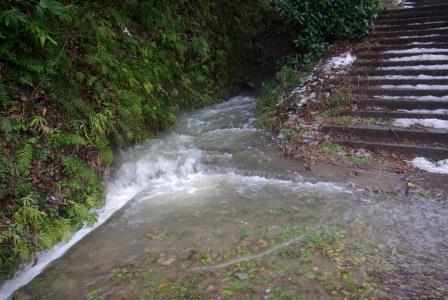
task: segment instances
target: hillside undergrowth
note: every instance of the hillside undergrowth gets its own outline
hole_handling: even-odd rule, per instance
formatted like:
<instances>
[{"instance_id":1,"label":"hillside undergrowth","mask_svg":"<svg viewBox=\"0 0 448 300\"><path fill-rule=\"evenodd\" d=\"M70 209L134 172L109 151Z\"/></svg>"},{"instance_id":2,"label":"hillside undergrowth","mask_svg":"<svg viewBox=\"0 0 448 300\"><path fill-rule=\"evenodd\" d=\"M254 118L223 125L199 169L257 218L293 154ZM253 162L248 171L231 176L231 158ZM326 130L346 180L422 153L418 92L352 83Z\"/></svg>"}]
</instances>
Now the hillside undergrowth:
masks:
<instances>
[{"instance_id":1,"label":"hillside undergrowth","mask_svg":"<svg viewBox=\"0 0 448 300\"><path fill-rule=\"evenodd\" d=\"M18 1L9 0L0 2L0 264L0 279L9 278L20 263L35 259L34 254L70 237L73 232L87 223L95 223L96 217L91 211L103 201L104 191L100 180L104 170L113 163L115 150L137 143L172 125L179 110L201 107L227 95L242 81L246 80L247 63L260 54L256 44L257 37L271 30L277 14L267 0L247 1L241 0L219 1L156 0L138 1L78 1L32 0Z\"/></svg>"}]
</instances>

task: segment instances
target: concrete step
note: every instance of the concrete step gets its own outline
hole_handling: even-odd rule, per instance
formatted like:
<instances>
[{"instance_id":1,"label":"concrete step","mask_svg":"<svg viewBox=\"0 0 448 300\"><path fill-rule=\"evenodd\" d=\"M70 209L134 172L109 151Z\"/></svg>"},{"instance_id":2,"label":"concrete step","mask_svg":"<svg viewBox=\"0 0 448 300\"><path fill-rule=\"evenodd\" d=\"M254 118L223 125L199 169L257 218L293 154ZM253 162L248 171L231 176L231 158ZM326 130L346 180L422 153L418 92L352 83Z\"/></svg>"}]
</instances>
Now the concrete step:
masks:
<instances>
[{"instance_id":1,"label":"concrete step","mask_svg":"<svg viewBox=\"0 0 448 300\"><path fill-rule=\"evenodd\" d=\"M371 52L399 51L403 53L403 50L407 50L408 55L411 54L415 55L432 52L443 52L448 53L448 43L437 43L435 44L410 44L406 45L400 44L383 44L378 46L376 45L365 45L357 49L358 52L362 51ZM388 54L392 52L387 52L384 54Z\"/></svg>"},{"instance_id":2,"label":"concrete step","mask_svg":"<svg viewBox=\"0 0 448 300\"><path fill-rule=\"evenodd\" d=\"M341 112L341 115L353 116L373 118L391 119L400 118L425 119L433 119L448 120L448 114L423 113L400 112L394 111L348 111L344 112Z\"/></svg>"},{"instance_id":3,"label":"concrete step","mask_svg":"<svg viewBox=\"0 0 448 300\"><path fill-rule=\"evenodd\" d=\"M399 24L401 23L386 25L387 24L380 25L382 24L375 25L375 32L391 32L407 30L411 29L414 30L431 29L435 28L446 27L448 24L448 20L443 20L443 19L436 22L416 22L410 26L409 24Z\"/></svg>"},{"instance_id":4,"label":"concrete step","mask_svg":"<svg viewBox=\"0 0 448 300\"><path fill-rule=\"evenodd\" d=\"M358 75L371 76L386 76L391 75L414 76L424 75L428 76L448 76L448 68L445 70L414 70L410 69L390 70L375 70L363 69L359 68L354 70L353 73Z\"/></svg>"},{"instance_id":5,"label":"concrete step","mask_svg":"<svg viewBox=\"0 0 448 300\"><path fill-rule=\"evenodd\" d=\"M408 155L421 157L419 156L427 157L438 160L445 159L448 157L448 148L440 147L435 147L428 145L399 144L397 143L375 142L358 141L339 139L333 141L338 144L348 146L354 148L361 148L370 150L374 151L379 150L384 150Z\"/></svg>"},{"instance_id":6,"label":"concrete step","mask_svg":"<svg viewBox=\"0 0 448 300\"><path fill-rule=\"evenodd\" d=\"M443 65L447 65L447 70L448 68L448 59L446 60L424 60L402 61L396 61L374 60L358 60L355 64L355 66L359 67L363 67L372 68L379 67L412 66L419 66L426 65L424 66ZM447 55L448 57L448 52Z\"/></svg>"},{"instance_id":7,"label":"concrete step","mask_svg":"<svg viewBox=\"0 0 448 300\"><path fill-rule=\"evenodd\" d=\"M378 60L394 58L402 58L407 57L424 54L433 55L447 55L448 57L448 49L444 51L441 50L440 52L434 52L429 49L422 48L421 53L381 53L369 51L367 52L363 52L357 53L357 56L358 60ZM419 46L414 46L417 47Z\"/></svg>"},{"instance_id":8,"label":"concrete step","mask_svg":"<svg viewBox=\"0 0 448 300\"><path fill-rule=\"evenodd\" d=\"M446 3L446 0L414 0L416 1L411 0L407 0L406 2L405 0L405 5L410 5L414 7L415 8L429 6L435 6Z\"/></svg>"},{"instance_id":9,"label":"concrete step","mask_svg":"<svg viewBox=\"0 0 448 300\"><path fill-rule=\"evenodd\" d=\"M448 36L446 35L439 35L437 36L416 37L402 38L382 38L384 37L377 38L377 37L366 39L367 42L368 40L371 44L382 45L398 45L416 43L448 43Z\"/></svg>"},{"instance_id":10,"label":"concrete step","mask_svg":"<svg viewBox=\"0 0 448 300\"><path fill-rule=\"evenodd\" d=\"M359 108L372 106L375 107L382 107L395 110L402 109L406 109L410 110L417 109L426 109L430 110L439 109L448 109L448 101L426 100L422 100L402 99L394 99L374 98L370 98L366 99L354 97L356 101Z\"/></svg>"},{"instance_id":11,"label":"concrete step","mask_svg":"<svg viewBox=\"0 0 448 300\"><path fill-rule=\"evenodd\" d=\"M381 85L416 85L420 84L433 85L447 85L448 88L448 77L445 79L386 79L388 78L382 79L372 79L362 77L358 78L351 78L351 83L355 86L360 86L364 87L370 85L370 86Z\"/></svg>"},{"instance_id":12,"label":"concrete step","mask_svg":"<svg viewBox=\"0 0 448 300\"><path fill-rule=\"evenodd\" d=\"M424 15L420 17L420 16L401 18L394 19L396 18L394 18L382 20L379 20L375 22L376 26L374 27L389 26L403 26L422 25L426 23L426 24L432 22L443 22L447 21L447 19L445 11L441 14L430 16L426 16Z\"/></svg>"},{"instance_id":13,"label":"concrete step","mask_svg":"<svg viewBox=\"0 0 448 300\"><path fill-rule=\"evenodd\" d=\"M383 12L379 14L377 20L379 21L388 20L392 20L412 18L412 19L429 17L432 16L446 16L448 12L448 3L443 3L445 4L440 4L431 6L412 8L406 8L394 10Z\"/></svg>"},{"instance_id":14,"label":"concrete step","mask_svg":"<svg viewBox=\"0 0 448 300\"><path fill-rule=\"evenodd\" d=\"M389 31L375 31L371 33L370 37L381 38L391 38L403 36L423 36L427 35L438 34L447 35L448 33L448 28L441 27L441 28L437 27L439 28L434 28L417 30L413 30L405 29L407 30Z\"/></svg>"},{"instance_id":15,"label":"concrete step","mask_svg":"<svg viewBox=\"0 0 448 300\"><path fill-rule=\"evenodd\" d=\"M401 89L396 88L390 89L378 87L369 87L365 89L354 89L352 92L357 95L361 95L363 94L368 96L372 96L379 95L384 96L415 97L428 96L441 97L448 96L448 89L441 90L425 89L415 89L399 88Z\"/></svg>"},{"instance_id":16,"label":"concrete step","mask_svg":"<svg viewBox=\"0 0 448 300\"><path fill-rule=\"evenodd\" d=\"M448 144L448 130L432 129L423 129L405 128L393 126L373 125L358 125L346 126L325 124L321 128L322 131L327 133L342 134L352 136L378 138L392 138L398 140L404 139L422 143L429 142L435 142L443 144Z\"/></svg>"}]
</instances>

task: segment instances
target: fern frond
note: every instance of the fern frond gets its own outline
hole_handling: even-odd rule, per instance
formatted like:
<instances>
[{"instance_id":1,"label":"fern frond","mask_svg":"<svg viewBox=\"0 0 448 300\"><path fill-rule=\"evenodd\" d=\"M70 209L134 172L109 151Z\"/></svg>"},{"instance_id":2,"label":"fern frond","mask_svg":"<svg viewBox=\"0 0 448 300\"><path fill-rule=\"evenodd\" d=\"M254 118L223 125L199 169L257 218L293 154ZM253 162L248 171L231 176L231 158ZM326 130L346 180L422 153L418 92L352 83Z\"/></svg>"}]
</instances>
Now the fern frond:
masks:
<instances>
[{"instance_id":1,"label":"fern frond","mask_svg":"<svg viewBox=\"0 0 448 300\"><path fill-rule=\"evenodd\" d=\"M63 156L62 161L63 166L67 173L85 180L90 184L96 184L97 182L97 177L95 172L87 165L82 161L78 159L69 157L64 157Z\"/></svg>"},{"instance_id":2,"label":"fern frond","mask_svg":"<svg viewBox=\"0 0 448 300\"><path fill-rule=\"evenodd\" d=\"M45 214L39 210L34 200L31 195L21 198L21 206L18 211L14 214L13 221L18 224L23 225L27 225L31 228L38 228L42 223L43 217Z\"/></svg>"},{"instance_id":3,"label":"fern frond","mask_svg":"<svg viewBox=\"0 0 448 300\"><path fill-rule=\"evenodd\" d=\"M8 93L4 84L0 82L0 107L6 108L9 105L10 101Z\"/></svg>"},{"instance_id":4,"label":"fern frond","mask_svg":"<svg viewBox=\"0 0 448 300\"><path fill-rule=\"evenodd\" d=\"M81 136L76 134L56 133L48 136L48 140L50 144L51 145L56 148L66 147L69 146L77 146L86 145L88 144L86 140Z\"/></svg>"},{"instance_id":5,"label":"fern frond","mask_svg":"<svg viewBox=\"0 0 448 300\"><path fill-rule=\"evenodd\" d=\"M6 158L2 149L0 147L0 182L3 181L4 177L9 173L8 166L7 158Z\"/></svg>"},{"instance_id":6,"label":"fern frond","mask_svg":"<svg viewBox=\"0 0 448 300\"><path fill-rule=\"evenodd\" d=\"M41 230L39 237L39 245L42 250L48 249L57 243L61 241L67 241L71 236L73 232L73 228L72 228L70 220L65 218L63 219L51 220L47 220Z\"/></svg>"},{"instance_id":7,"label":"fern frond","mask_svg":"<svg viewBox=\"0 0 448 300\"><path fill-rule=\"evenodd\" d=\"M18 173L21 175L28 175L29 173L29 169L30 169L33 157L34 146L32 142L27 142L24 147L17 152L16 168Z\"/></svg>"},{"instance_id":8,"label":"fern frond","mask_svg":"<svg viewBox=\"0 0 448 300\"><path fill-rule=\"evenodd\" d=\"M96 146L100 152L102 162L108 166L112 164L113 162L114 156L113 151L108 142L106 138L98 138L96 142Z\"/></svg>"}]
</instances>

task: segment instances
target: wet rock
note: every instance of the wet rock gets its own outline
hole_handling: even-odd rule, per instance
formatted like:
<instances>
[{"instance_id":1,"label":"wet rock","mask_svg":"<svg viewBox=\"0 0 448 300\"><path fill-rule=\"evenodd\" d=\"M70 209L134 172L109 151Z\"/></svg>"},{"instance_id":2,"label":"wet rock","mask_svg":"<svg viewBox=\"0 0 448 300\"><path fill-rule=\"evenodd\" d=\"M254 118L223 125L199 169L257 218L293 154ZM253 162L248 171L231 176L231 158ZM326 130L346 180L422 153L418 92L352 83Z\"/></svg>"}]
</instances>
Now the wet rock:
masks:
<instances>
[{"instance_id":1,"label":"wet rock","mask_svg":"<svg viewBox=\"0 0 448 300\"><path fill-rule=\"evenodd\" d=\"M262 239L259 239L257 242L258 245L263 248L267 246L269 244L266 240Z\"/></svg>"},{"instance_id":2,"label":"wet rock","mask_svg":"<svg viewBox=\"0 0 448 300\"><path fill-rule=\"evenodd\" d=\"M171 258L167 260L165 260L162 258L158 260L157 263L162 266L170 266L175 260L176 262L176 258Z\"/></svg>"},{"instance_id":3,"label":"wet rock","mask_svg":"<svg viewBox=\"0 0 448 300\"><path fill-rule=\"evenodd\" d=\"M209 285L209 287L208 285L205 291L208 293L214 292L218 290L218 289L217 287L213 285Z\"/></svg>"},{"instance_id":4,"label":"wet rock","mask_svg":"<svg viewBox=\"0 0 448 300\"><path fill-rule=\"evenodd\" d=\"M14 295L12 299L15 300L30 300L32 299L31 295L30 295L27 293L23 291L17 291Z\"/></svg>"},{"instance_id":5,"label":"wet rock","mask_svg":"<svg viewBox=\"0 0 448 300\"><path fill-rule=\"evenodd\" d=\"M242 280L247 280L249 279L249 275L247 273L241 272L237 272L239 273L235 273L234 276L239 279Z\"/></svg>"}]
</instances>

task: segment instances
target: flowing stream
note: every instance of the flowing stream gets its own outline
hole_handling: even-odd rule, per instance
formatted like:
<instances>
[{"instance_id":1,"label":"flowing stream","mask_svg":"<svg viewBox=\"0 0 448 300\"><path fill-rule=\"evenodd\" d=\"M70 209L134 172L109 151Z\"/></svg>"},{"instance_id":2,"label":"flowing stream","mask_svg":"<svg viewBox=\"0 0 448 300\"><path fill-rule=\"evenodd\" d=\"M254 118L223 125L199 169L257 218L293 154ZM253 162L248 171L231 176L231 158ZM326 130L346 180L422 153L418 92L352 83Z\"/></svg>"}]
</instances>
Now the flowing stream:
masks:
<instances>
[{"instance_id":1,"label":"flowing stream","mask_svg":"<svg viewBox=\"0 0 448 300\"><path fill-rule=\"evenodd\" d=\"M213 272L252 260L267 261L287 247L292 247L300 239L296 236L282 240L278 238L295 228L306 228L314 231L330 227L362 240L379 249L376 253L391 267L371 278L387 287L381 295L392 293L401 297L431 296L442 299L448 296L448 211L443 204L415 199L402 199L350 190L346 186L309 177L300 163L282 156L265 133L257 129L254 110L255 100L252 96L238 96L218 105L181 115L178 123L172 132L148 141L122 153L117 161L116 171L107 182L107 193L105 205L99 212L99 221L94 227L81 230L68 242L40 255L37 265L27 268L1 287L0 298L29 299L125 299L139 298L183 299L188 297L170 293L168 286L180 293L182 284L196 280L170 282L197 270ZM278 276L266 277L249 288L227 284L233 280L244 282L254 279L268 267L259 267L255 274L250 270L234 273L233 279L215 278L218 274L202 279L181 291L199 288L209 298L260 298L291 290L292 295L304 290L306 299L325 299L333 296L318 279L323 263L320 259L312 270L317 272L314 277L289 286L287 280L279 281ZM145 274L144 284L132 276L140 273L145 262ZM290 261L278 274L284 274Z\"/></svg>"}]
</instances>

